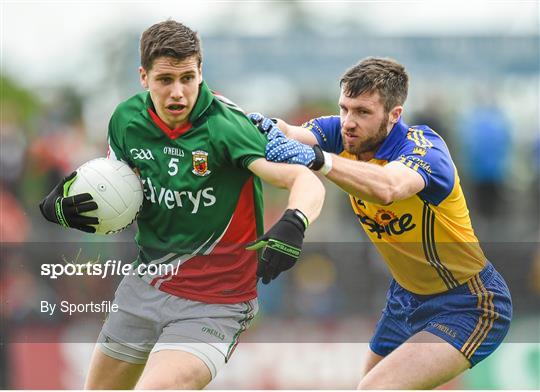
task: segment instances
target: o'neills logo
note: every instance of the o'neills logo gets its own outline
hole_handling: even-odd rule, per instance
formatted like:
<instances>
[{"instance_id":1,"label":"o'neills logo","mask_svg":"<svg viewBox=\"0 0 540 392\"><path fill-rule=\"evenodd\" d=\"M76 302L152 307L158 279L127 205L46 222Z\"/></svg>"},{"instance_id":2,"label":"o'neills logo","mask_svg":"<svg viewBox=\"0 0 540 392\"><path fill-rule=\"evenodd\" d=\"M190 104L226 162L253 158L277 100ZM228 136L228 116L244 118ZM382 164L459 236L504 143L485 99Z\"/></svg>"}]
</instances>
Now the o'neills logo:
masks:
<instances>
[{"instance_id":1,"label":"o'neills logo","mask_svg":"<svg viewBox=\"0 0 540 392\"><path fill-rule=\"evenodd\" d=\"M225 339L225 335L224 334L219 332L212 328L204 327L201 328L202 332L209 334L223 341Z\"/></svg>"},{"instance_id":2,"label":"o'neills logo","mask_svg":"<svg viewBox=\"0 0 540 392\"><path fill-rule=\"evenodd\" d=\"M192 158L193 168L192 173L198 176L207 176L212 172L208 168L208 153L202 150L192 151Z\"/></svg>"}]
</instances>

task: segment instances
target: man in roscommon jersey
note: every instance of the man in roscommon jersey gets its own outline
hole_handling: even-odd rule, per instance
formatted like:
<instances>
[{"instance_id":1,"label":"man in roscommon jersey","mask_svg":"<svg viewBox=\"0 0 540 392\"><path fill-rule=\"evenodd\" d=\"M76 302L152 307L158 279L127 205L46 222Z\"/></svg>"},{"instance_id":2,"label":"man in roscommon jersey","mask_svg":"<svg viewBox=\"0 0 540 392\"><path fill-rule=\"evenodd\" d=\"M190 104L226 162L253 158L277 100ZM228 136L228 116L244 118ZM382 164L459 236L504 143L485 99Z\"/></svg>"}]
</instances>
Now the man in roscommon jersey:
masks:
<instances>
[{"instance_id":1,"label":"man in roscommon jersey","mask_svg":"<svg viewBox=\"0 0 540 392\"><path fill-rule=\"evenodd\" d=\"M179 265L177 274L125 276L114 296L119 311L110 313L99 336L85 384L87 389L197 389L206 386L231 356L239 337L257 312L256 277L266 284L291 267L299 257L306 228L319 214L324 198L324 187L314 174L305 167L269 162L264 158L267 140L234 104L211 91L202 78L202 54L198 35L185 25L169 20L152 26L142 34L140 45L141 56L140 81L146 91L123 102L116 108L109 125L109 158L125 161L139 174L144 186L145 200L137 220L138 230L136 237L139 253L136 263ZM92 233L97 220L80 214L98 207L89 194L65 197L74 173L54 189L40 204L42 213L48 220ZM263 236L261 181L290 190L288 206L282 218ZM258 262L254 249L261 249L261 256Z\"/></svg>"},{"instance_id":2,"label":"man in roscommon jersey","mask_svg":"<svg viewBox=\"0 0 540 392\"><path fill-rule=\"evenodd\" d=\"M446 145L439 135L427 126L408 126L402 118L408 87L408 76L405 68L394 60L381 58L367 58L346 71L340 82L339 116L318 117L300 127L290 125L281 120L270 120L255 112L250 118L269 139L265 156L271 161L301 164L321 173L349 194L352 207L367 235L377 247L393 276L387 297L387 302L372 338L363 376L358 387L362 389L416 389L433 388L451 379L490 355L502 341L509 328L512 312L510 293L503 279L483 254L473 230L457 172Z\"/></svg>"}]
</instances>

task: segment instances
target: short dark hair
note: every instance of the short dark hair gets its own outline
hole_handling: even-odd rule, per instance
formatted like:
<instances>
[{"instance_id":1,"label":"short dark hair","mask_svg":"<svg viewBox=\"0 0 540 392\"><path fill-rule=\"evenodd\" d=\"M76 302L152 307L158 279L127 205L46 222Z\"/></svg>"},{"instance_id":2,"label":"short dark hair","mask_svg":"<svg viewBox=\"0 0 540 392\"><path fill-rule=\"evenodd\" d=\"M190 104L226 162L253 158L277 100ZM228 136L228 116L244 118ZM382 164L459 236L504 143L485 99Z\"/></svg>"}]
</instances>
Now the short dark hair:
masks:
<instances>
[{"instance_id":1,"label":"short dark hair","mask_svg":"<svg viewBox=\"0 0 540 392\"><path fill-rule=\"evenodd\" d=\"M197 33L181 23L171 20L167 20L153 25L143 32L140 41L141 66L148 71L152 68L153 62L157 58L163 56L171 57L180 61L195 55L198 61L198 66L200 66L202 61L202 52L200 39Z\"/></svg>"},{"instance_id":2,"label":"short dark hair","mask_svg":"<svg viewBox=\"0 0 540 392\"><path fill-rule=\"evenodd\" d=\"M354 98L366 92L371 93L378 92L387 114L394 107L405 103L408 92L408 75L403 65L392 59L386 58L367 57L347 70L340 80L340 85L343 89L345 96Z\"/></svg>"}]
</instances>

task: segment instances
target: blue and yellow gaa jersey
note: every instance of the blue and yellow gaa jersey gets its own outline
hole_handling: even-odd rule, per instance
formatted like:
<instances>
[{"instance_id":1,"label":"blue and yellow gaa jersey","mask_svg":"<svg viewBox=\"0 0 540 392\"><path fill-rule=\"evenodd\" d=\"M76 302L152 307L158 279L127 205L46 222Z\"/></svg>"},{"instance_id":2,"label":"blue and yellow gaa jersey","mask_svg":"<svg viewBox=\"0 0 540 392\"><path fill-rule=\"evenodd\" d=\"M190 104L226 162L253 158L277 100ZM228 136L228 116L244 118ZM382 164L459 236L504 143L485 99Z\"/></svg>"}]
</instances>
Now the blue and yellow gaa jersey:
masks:
<instances>
[{"instance_id":1,"label":"blue and yellow gaa jersey","mask_svg":"<svg viewBox=\"0 0 540 392\"><path fill-rule=\"evenodd\" d=\"M393 128L370 163L384 165L392 161L398 161L421 174L426 185L422 191L410 198L384 205L362 200L350 195L352 207L366 233L378 248L396 281L407 290L419 294L434 294L452 289L464 283L483 269L487 262L472 228L468 210L457 172L446 145L440 136L427 126L409 127L400 120ZM340 120L338 116L315 118L304 124L316 137L322 149L356 161L356 156L343 151Z\"/></svg>"}]
</instances>

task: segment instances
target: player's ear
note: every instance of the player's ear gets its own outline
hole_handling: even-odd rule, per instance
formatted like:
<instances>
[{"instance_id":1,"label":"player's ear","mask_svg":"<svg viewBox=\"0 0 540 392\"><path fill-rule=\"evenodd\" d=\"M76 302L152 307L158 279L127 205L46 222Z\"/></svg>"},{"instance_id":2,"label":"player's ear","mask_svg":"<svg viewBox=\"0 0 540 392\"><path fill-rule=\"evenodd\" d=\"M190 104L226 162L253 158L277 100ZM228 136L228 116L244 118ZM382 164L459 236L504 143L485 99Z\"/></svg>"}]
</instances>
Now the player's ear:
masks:
<instances>
[{"instance_id":1,"label":"player's ear","mask_svg":"<svg viewBox=\"0 0 540 392\"><path fill-rule=\"evenodd\" d=\"M389 113L389 122L392 124L394 124L398 122L403 112L403 107L401 106L395 106Z\"/></svg>"},{"instance_id":2,"label":"player's ear","mask_svg":"<svg viewBox=\"0 0 540 392\"><path fill-rule=\"evenodd\" d=\"M139 68L139 73L141 86L145 89L148 89L148 74L146 70L141 66Z\"/></svg>"},{"instance_id":3,"label":"player's ear","mask_svg":"<svg viewBox=\"0 0 540 392\"><path fill-rule=\"evenodd\" d=\"M198 70L198 84L200 84L201 83L203 79L202 70L202 61L199 65Z\"/></svg>"}]
</instances>

